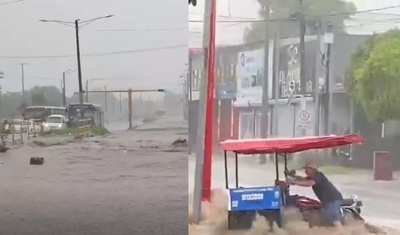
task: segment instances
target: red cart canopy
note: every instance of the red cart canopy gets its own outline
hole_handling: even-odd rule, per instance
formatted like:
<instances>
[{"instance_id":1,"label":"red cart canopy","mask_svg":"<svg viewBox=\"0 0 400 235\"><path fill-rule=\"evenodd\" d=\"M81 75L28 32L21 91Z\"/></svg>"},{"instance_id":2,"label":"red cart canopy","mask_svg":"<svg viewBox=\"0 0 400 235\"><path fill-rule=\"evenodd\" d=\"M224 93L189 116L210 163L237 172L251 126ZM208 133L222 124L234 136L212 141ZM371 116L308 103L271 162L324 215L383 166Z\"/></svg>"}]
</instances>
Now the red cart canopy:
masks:
<instances>
[{"instance_id":1,"label":"red cart canopy","mask_svg":"<svg viewBox=\"0 0 400 235\"><path fill-rule=\"evenodd\" d=\"M336 147L353 144L359 144L363 142L362 136L353 134L349 134L351 135L333 136L305 137L291 138L280 138L258 139L229 140L221 142L221 146L223 150L228 151L232 151L239 154L260 154L283 153L293 153L307 150L316 149L320 149Z\"/></svg>"}]
</instances>

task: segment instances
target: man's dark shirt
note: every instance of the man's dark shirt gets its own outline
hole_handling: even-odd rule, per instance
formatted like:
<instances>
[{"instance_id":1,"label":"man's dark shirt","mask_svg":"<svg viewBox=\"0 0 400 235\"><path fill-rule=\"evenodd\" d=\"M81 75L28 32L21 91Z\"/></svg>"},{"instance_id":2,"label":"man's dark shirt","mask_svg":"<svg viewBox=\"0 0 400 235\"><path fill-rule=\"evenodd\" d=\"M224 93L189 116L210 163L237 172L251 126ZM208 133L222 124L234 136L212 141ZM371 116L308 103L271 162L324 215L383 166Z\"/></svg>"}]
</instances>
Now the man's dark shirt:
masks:
<instances>
[{"instance_id":1,"label":"man's dark shirt","mask_svg":"<svg viewBox=\"0 0 400 235\"><path fill-rule=\"evenodd\" d=\"M314 175L311 177L306 177L309 179L314 181L315 183L312 187L313 190L315 194L322 204L323 205L338 200L343 200L342 194L338 191L336 187L332 184L322 172L316 171Z\"/></svg>"}]
</instances>

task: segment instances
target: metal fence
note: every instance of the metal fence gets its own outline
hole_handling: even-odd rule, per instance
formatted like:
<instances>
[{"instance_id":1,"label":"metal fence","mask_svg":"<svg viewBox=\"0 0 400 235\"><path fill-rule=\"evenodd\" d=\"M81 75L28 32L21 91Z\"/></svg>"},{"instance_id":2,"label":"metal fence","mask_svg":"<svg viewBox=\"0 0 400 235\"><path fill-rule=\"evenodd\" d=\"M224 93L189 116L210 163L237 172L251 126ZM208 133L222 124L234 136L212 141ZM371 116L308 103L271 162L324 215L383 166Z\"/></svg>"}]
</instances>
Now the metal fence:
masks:
<instances>
[{"instance_id":1,"label":"metal fence","mask_svg":"<svg viewBox=\"0 0 400 235\"><path fill-rule=\"evenodd\" d=\"M33 137L34 138L35 138L41 133L44 131L42 123L39 121L27 121L27 126L26 130L27 134L27 138L28 140Z\"/></svg>"},{"instance_id":2,"label":"metal fence","mask_svg":"<svg viewBox=\"0 0 400 235\"><path fill-rule=\"evenodd\" d=\"M87 119L80 119L77 123L77 137L89 137L91 135L91 131L90 130L92 122L90 118L85 118Z\"/></svg>"},{"instance_id":3,"label":"metal fence","mask_svg":"<svg viewBox=\"0 0 400 235\"><path fill-rule=\"evenodd\" d=\"M11 138L11 143L25 142L23 141L26 140L30 140L30 138L36 138L39 134L43 132L43 127L41 123L40 122L32 121L21 121L17 119L18 121L14 120L16 119L11 119L8 125L7 130Z\"/></svg>"}]
</instances>

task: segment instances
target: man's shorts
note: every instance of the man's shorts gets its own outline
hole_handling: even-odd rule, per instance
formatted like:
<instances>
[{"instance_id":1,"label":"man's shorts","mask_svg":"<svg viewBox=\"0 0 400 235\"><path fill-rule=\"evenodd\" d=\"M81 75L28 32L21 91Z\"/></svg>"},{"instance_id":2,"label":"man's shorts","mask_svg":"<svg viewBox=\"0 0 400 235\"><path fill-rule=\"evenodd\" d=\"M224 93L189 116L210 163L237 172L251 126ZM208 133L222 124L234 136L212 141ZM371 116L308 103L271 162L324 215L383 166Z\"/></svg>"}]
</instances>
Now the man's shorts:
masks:
<instances>
[{"instance_id":1,"label":"man's shorts","mask_svg":"<svg viewBox=\"0 0 400 235\"><path fill-rule=\"evenodd\" d=\"M341 206L342 202L341 200L338 200L331 202L324 205L323 210L327 220L331 223L338 221L342 223L344 222L343 213L342 215Z\"/></svg>"}]
</instances>

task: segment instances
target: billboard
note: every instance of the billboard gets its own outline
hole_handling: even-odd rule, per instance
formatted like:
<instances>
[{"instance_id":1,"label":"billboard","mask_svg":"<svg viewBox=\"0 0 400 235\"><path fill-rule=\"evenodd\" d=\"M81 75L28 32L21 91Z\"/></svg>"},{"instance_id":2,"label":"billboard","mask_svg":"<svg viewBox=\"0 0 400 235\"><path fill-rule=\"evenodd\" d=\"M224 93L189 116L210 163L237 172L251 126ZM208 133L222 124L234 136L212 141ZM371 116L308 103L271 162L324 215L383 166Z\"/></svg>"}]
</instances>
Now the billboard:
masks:
<instances>
[{"instance_id":1,"label":"billboard","mask_svg":"<svg viewBox=\"0 0 400 235\"><path fill-rule=\"evenodd\" d=\"M260 103L262 99L262 80L264 77L264 49L259 49L248 51L238 53L238 59L236 69L237 89L237 93L236 100L239 102Z\"/></svg>"}]
</instances>

